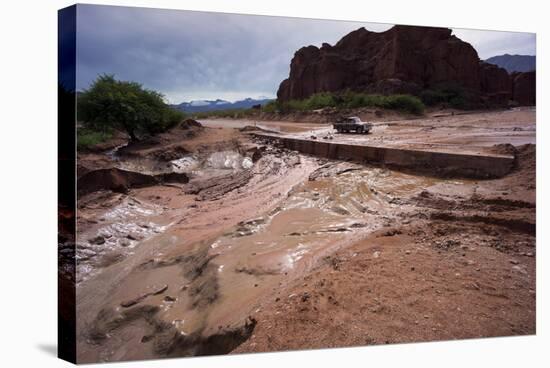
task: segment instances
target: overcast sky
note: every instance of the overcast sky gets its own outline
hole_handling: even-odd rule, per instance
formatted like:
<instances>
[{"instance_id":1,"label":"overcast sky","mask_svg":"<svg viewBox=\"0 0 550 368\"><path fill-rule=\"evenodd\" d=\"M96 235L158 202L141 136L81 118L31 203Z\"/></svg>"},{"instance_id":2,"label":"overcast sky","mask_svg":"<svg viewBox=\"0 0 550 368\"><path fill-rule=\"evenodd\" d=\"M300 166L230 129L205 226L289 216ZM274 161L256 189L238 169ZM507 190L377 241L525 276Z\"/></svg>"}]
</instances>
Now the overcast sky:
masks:
<instances>
[{"instance_id":1,"label":"overcast sky","mask_svg":"<svg viewBox=\"0 0 550 368\"><path fill-rule=\"evenodd\" d=\"M312 45L320 46L324 42L332 44L351 31L363 27L372 31L385 31L393 26L388 24L302 19L139 8L86 5L77 5L77 89L86 89L99 73L115 74L117 79L137 81L146 87L162 92L171 104L190 100L219 98L233 101L249 97L256 98L260 96L274 97L280 82L288 76L290 61L295 51L303 46ZM454 34L473 45L482 59L506 53L535 55L535 34L454 29Z\"/></svg>"}]
</instances>

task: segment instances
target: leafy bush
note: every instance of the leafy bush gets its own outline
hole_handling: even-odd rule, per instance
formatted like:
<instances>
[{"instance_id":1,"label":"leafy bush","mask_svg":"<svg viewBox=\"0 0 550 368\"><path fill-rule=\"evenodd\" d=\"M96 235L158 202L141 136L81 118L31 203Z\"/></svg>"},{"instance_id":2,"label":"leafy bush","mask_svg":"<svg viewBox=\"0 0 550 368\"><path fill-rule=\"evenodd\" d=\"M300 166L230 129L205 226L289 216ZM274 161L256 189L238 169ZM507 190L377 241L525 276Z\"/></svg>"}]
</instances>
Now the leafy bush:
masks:
<instances>
[{"instance_id":1,"label":"leafy bush","mask_svg":"<svg viewBox=\"0 0 550 368\"><path fill-rule=\"evenodd\" d=\"M267 112L281 112L286 113L304 111L308 111L330 107L337 108L348 108L375 107L396 110L414 114L423 114L425 106L419 98L409 95L395 95L385 96L381 95L360 93L349 91L338 93L332 93L326 92L315 94L303 100L291 100L286 102L282 102L278 100L271 102L261 109Z\"/></svg>"},{"instance_id":2,"label":"leafy bush","mask_svg":"<svg viewBox=\"0 0 550 368\"><path fill-rule=\"evenodd\" d=\"M335 108L337 109L366 107L390 109L418 115L424 112L425 107L422 101L417 97L409 95L391 95L387 96L354 92L349 90L337 93L325 92L314 94L305 99L299 100L293 100L282 102L278 100L271 101L261 107L261 112L272 113L283 113L304 112L326 108ZM227 118L246 118L258 114L258 109L237 109L210 111L192 114L194 118L201 119L212 117Z\"/></svg>"},{"instance_id":3,"label":"leafy bush","mask_svg":"<svg viewBox=\"0 0 550 368\"><path fill-rule=\"evenodd\" d=\"M402 111L418 115L422 114L424 111L424 105L420 99L416 97L408 95L392 95L384 98L381 104L383 108Z\"/></svg>"},{"instance_id":4,"label":"leafy bush","mask_svg":"<svg viewBox=\"0 0 550 368\"><path fill-rule=\"evenodd\" d=\"M324 93L319 93L315 94L304 100L305 106L304 106L306 110L314 110L323 108L328 107L336 107L339 103L338 98L334 94L330 93L322 92Z\"/></svg>"},{"instance_id":5,"label":"leafy bush","mask_svg":"<svg viewBox=\"0 0 550 368\"><path fill-rule=\"evenodd\" d=\"M433 106L448 102L449 98L446 94L441 91L431 90L425 90L421 92L420 97L423 103L428 106Z\"/></svg>"},{"instance_id":6,"label":"leafy bush","mask_svg":"<svg viewBox=\"0 0 550 368\"><path fill-rule=\"evenodd\" d=\"M249 117L257 113L258 110L250 108L251 109L236 109L218 110L203 112L196 113L192 116L197 119L204 119L212 117L225 118L244 118Z\"/></svg>"},{"instance_id":7,"label":"leafy bush","mask_svg":"<svg viewBox=\"0 0 550 368\"><path fill-rule=\"evenodd\" d=\"M456 109L468 109L472 108L465 96L456 96L449 99L449 106Z\"/></svg>"},{"instance_id":8,"label":"leafy bush","mask_svg":"<svg viewBox=\"0 0 550 368\"><path fill-rule=\"evenodd\" d=\"M112 137L112 131L107 131L103 132L90 130L85 128L77 128L77 149L86 149L94 146L100 143L106 142L108 140Z\"/></svg>"},{"instance_id":9,"label":"leafy bush","mask_svg":"<svg viewBox=\"0 0 550 368\"><path fill-rule=\"evenodd\" d=\"M448 83L444 84L441 84L432 89L424 90L420 95L422 102L428 106L443 105L458 109L468 109L476 107L477 96L472 92L454 83Z\"/></svg>"},{"instance_id":10,"label":"leafy bush","mask_svg":"<svg viewBox=\"0 0 550 368\"><path fill-rule=\"evenodd\" d=\"M278 100L274 100L270 101L262 107L262 111L269 113L275 113L279 111L279 105L277 101Z\"/></svg>"},{"instance_id":11,"label":"leafy bush","mask_svg":"<svg viewBox=\"0 0 550 368\"><path fill-rule=\"evenodd\" d=\"M283 108L282 104L278 99L271 101L262 107L262 111L264 112L271 113L278 113L283 112L282 109Z\"/></svg>"},{"instance_id":12,"label":"leafy bush","mask_svg":"<svg viewBox=\"0 0 550 368\"><path fill-rule=\"evenodd\" d=\"M164 101L163 95L157 92L143 88L140 83L115 80L114 75L100 75L88 90L84 91L77 100L78 120L83 122L86 128L96 132L105 132L111 129L118 129L126 131L132 140L136 140L139 134L154 134L164 131L184 119L183 113L170 108Z\"/></svg>"}]
</instances>

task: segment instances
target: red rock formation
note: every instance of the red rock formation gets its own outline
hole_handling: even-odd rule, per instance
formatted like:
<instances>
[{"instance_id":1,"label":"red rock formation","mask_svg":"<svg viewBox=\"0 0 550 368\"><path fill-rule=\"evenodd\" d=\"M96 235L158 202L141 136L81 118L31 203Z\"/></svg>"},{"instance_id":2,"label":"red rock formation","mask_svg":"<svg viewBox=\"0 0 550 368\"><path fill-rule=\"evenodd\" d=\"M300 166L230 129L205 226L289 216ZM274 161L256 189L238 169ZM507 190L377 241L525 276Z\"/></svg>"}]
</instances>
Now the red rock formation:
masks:
<instances>
[{"instance_id":1,"label":"red rock formation","mask_svg":"<svg viewBox=\"0 0 550 368\"><path fill-rule=\"evenodd\" d=\"M389 30L379 33L361 28L348 34L333 46L324 43L321 48L310 46L304 47L297 51L292 59L289 78L281 82L277 95L281 101L306 98L315 93L340 91L345 89L381 93L417 93L424 89L436 87L442 84L458 85L476 93L487 96L489 101L495 100L507 102L512 96L512 83L506 71L494 65L481 62L475 49L469 44L452 35L451 29L441 28L406 26L395 26Z\"/></svg>"},{"instance_id":2,"label":"red rock formation","mask_svg":"<svg viewBox=\"0 0 550 368\"><path fill-rule=\"evenodd\" d=\"M513 99L521 105L536 105L536 71L529 71L531 72L515 73L512 74L513 86Z\"/></svg>"},{"instance_id":3,"label":"red rock formation","mask_svg":"<svg viewBox=\"0 0 550 368\"><path fill-rule=\"evenodd\" d=\"M509 93L511 99L512 85L512 81L507 71L504 69L492 64L482 62L479 64L480 78L481 83L480 88L482 92L489 93L493 93L504 92Z\"/></svg>"},{"instance_id":4,"label":"red rock formation","mask_svg":"<svg viewBox=\"0 0 550 368\"><path fill-rule=\"evenodd\" d=\"M486 105L490 106L499 105L503 106L507 105L510 99L512 99L512 81L507 71L493 64L482 62L479 64L480 78L480 92L482 92L482 101L484 101Z\"/></svg>"}]
</instances>

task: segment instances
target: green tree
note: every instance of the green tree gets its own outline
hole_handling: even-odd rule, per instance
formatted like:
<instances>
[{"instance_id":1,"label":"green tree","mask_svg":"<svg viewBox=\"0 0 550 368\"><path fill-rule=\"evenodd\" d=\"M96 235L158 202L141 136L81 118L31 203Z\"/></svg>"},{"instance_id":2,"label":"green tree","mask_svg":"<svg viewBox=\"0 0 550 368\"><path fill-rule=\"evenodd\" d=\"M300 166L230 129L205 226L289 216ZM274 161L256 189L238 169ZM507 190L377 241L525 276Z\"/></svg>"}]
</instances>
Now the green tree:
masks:
<instances>
[{"instance_id":1,"label":"green tree","mask_svg":"<svg viewBox=\"0 0 550 368\"><path fill-rule=\"evenodd\" d=\"M88 90L80 94L77 100L78 114L77 118L84 123L87 127L96 131L107 132L113 129L126 131L133 142L139 135L146 134L152 135L164 131L182 120L184 114L169 107L164 101L164 96L156 91L145 89L140 83L116 80L114 75L99 75Z\"/></svg>"}]
</instances>

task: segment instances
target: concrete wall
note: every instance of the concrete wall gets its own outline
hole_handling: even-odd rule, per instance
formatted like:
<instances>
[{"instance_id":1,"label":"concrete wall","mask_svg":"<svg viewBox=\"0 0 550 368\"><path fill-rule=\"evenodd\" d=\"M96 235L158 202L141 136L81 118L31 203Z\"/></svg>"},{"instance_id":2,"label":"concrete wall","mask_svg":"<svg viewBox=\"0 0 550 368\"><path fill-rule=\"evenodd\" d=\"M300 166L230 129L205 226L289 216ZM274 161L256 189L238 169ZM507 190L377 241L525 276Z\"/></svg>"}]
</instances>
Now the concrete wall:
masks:
<instances>
[{"instance_id":1,"label":"concrete wall","mask_svg":"<svg viewBox=\"0 0 550 368\"><path fill-rule=\"evenodd\" d=\"M295 150L307 154L331 159L346 160L385 166L393 168L424 172L436 175L481 178L501 177L509 173L514 167L514 158L510 156L486 155L477 155L457 153L450 153L394 148L358 145L285 137L267 134L256 134L257 137L278 142L288 149Z\"/></svg>"}]
</instances>

